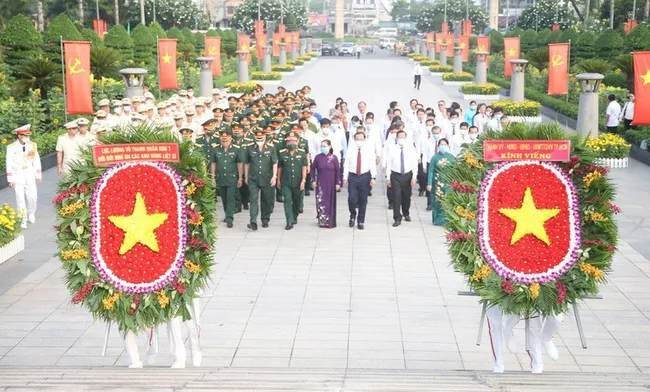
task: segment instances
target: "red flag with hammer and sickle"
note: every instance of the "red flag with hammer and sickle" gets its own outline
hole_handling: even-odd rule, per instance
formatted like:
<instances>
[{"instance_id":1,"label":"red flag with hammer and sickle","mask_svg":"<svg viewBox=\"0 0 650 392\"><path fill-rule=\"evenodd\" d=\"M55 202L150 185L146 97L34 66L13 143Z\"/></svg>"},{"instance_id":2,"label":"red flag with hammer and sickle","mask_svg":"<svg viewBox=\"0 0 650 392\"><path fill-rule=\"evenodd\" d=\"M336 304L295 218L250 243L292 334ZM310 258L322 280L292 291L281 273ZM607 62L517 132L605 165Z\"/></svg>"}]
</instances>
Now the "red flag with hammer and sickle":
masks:
<instances>
[{"instance_id":1,"label":"red flag with hammer and sickle","mask_svg":"<svg viewBox=\"0 0 650 392\"><path fill-rule=\"evenodd\" d=\"M220 51L221 41L221 37L209 37L205 36L205 53L207 57L213 57L214 59L212 66L212 76L222 76L222 71Z\"/></svg>"},{"instance_id":2,"label":"red flag with hammer and sickle","mask_svg":"<svg viewBox=\"0 0 650 392\"><path fill-rule=\"evenodd\" d=\"M93 114L91 79L90 66L90 42L64 41L64 53L66 84L66 112L69 114Z\"/></svg>"},{"instance_id":3,"label":"red flag with hammer and sickle","mask_svg":"<svg viewBox=\"0 0 650 392\"><path fill-rule=\"evenodd\" d=\"M569 66L569 43L557 43L555 44L549 44L549 64L548 87L548 95L559 95L568 94Z\"/></svg>"}]
</instances>

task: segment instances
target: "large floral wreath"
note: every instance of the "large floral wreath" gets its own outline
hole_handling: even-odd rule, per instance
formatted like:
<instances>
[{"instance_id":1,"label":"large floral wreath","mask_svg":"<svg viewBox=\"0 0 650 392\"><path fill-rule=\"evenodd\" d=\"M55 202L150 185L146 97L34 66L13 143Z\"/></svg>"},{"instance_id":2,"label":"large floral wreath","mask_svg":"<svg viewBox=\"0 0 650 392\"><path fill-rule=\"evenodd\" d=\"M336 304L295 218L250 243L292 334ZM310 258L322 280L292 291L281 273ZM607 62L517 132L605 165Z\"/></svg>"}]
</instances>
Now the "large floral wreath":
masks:
<instances>
[{"instance_id":1,"label":"large floral wreath","mask_svg":"<svg viewBox=\"0 0 650 392\"><path fill-rule=\"evenodd\" d=\"M80 161L72 165L70 173L59 182L59 192L54 201L57 214L57 227L58 255L66 272L66 283L72 295L72 303L86 306L97 319L117 323L121 331L137 331L163 323L175 317L191 318L189 307L192 301L207 284L214 259L216 194L208 178L203 155L186 142L180 144L180 162L131 162L107 166L95 166L92 151L85 151ZM103 145L141 143L176 143L177 139L152 127L143 126L129 133L112 133L101 138Z\"/></svg>"},{"instance_id":2,"label":"large floral wreath","mask_svg":"<svg viewBox=\"0 0 650 392\"><path fill-rule=\"evenodd\" d=\"M564 313L569 305L587 296L596 294L610 269L618 237L616 224L612 216L621 210L610 202L614 197L614 187L607 177L608 170L594 164L595 155L579 138L566 135L558 124L544 124L533 126L522 124L513 124L502 132L486 132L478 142L467 146L452 164L443 169L442 175L451 185L451 190L444 195L442 204L445 211L448 249L455 270L465 275L469 286L480 296L482 302L500 306L504 312L526 316L537 312L547 315ZM535 161L483 162L483 139L514 140L571 140L570 161L556 163Z\"/></svg>"}]
</instances>

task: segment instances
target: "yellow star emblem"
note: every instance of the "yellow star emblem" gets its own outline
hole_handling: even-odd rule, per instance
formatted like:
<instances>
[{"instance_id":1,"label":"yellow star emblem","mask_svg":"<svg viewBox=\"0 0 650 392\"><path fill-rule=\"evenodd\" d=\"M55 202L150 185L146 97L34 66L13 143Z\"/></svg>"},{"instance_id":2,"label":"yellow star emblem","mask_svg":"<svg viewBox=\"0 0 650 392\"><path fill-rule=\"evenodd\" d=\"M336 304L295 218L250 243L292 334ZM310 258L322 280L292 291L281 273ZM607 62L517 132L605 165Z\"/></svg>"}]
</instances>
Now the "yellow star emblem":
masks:
<instances>
[{"instance_id":1,"label":"yellow star emblem","mask_svg":"<svg viewBox=\"0 0 650 392\"><path fill-rule=\"evenodd\" d=\"M643 86L650 84L650 69L648 69L645 75L640 75L640 76L643 80Z\"/></svg>"},{"instance_id":2,"label":"yellow star emblem","mask_svg":"<svg viewBox=\"0 0 650 392\"><path fill-rule=\"evenodd\" d=\"M163 57L163 63L168 64L170 64L171 56L167 53L165 53Z\"/></svg>"},{"instance_id":3,"label":"yellow star emblem","mask_svg":"<svg viewBox=\"0 0 650 392\"><path fill-rule=\"evenodd\" d=\"M517 51L513 48L510 48L508 52L509 56L513 57L516 56Z\"/></svg>"},{"instance_id":4,"label":"yellow star emblem","mask_svg":"<svg viewBox=\"0 0 650 392\"><path fill-rule=\"evenodd\" d=\"M138 242L148 247L153 251L158 252L159 248L155 232L154 231L167 220L169 214L165 213L148 214L143 196L138 192L136 195L136 202L131 216L109 216L109 220L117 227L123 231L125 236L119 251L119 255L123 255L134 247Z\"/></svg>"},{"instance_id":5,"label":"yellow star emblem","mask_svg":"<svg viewBox=\"0 0 650 392\"><path fill-rule=\"evenodd\" d=\"M545 222L558 214L561 211L557 208L553 209L537 209L535 205L530 187L528 187L525 192L522 206L518 209L500 208L499 212L509 218L516 222L516 228L512 236L511 245L513 245L527 234L532 234L545 243L550 246L550 240L544 226Z\"/></svg>"},{"instance_id":6,"label":"yellow star emblem","mask_svg":"<svg viewBox=\"0 0 650 392\"><path fill-rule=\"evenodd\" d=\"M240 50L243 51L248 51L249 49L250 48L246 45L242 45Z\"/></svg>"},{"instance_id":7,"label":"yellow star emblem","mask_svg":"<svg viewBox=\"0 0 650 392\"><path fill-rule=\"evenodd\" d=\"M461 43L460 42L459 47L464 48L465 48L466 44L465 46L465 43Z\"/></svg>"}]
</instances>

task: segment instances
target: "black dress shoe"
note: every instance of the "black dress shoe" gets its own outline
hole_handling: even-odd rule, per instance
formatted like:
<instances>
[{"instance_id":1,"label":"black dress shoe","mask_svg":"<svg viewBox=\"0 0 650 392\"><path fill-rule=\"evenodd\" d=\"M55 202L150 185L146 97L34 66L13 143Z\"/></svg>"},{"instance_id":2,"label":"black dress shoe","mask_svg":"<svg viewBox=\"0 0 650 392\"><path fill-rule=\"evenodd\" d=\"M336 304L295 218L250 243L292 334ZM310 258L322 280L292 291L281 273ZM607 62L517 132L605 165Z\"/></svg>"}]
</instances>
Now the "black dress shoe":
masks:
<instances>
[{"instance_id":1,"label":"black dress shoe","mask_svg":"<svg viewBox=\"0 0 650 392\"><path fill-rule=\"evenodd\" d=\"M293 229L293 224L290 223L286 225L285 230L289 230Z\"/></svg>"},{"instance_id":2,"label":"black dress shoe","mask_svg":"<svg viewBox=\"0 0 650 392\"><path fill-rule=\"evenodd\" d=\"M364 223L358 223L358 229L360 230L364 230Z\"/></svg>"},{"instance_id":3,"label":"black dress shoe","mask_svg":"<svg viewBox=\"0 0 650 392\"><path fill-rule=\"evenodd\" d=\"M306 188L304 195L306 196L310 196L310 191L307 189Z\"/></svg>"},{"instance_id":4,"label":"black dress shoe","mask_svg":"<svg viewBox=\"0 0 650 392\"><path fill-rule=\"evenodd\" d=\"M395 220L392 226L394 227L398 227L401 223L401 221L400 220L396 220L396 222Z\"/></svg>"},{"instance_id":5,"label":"black dress shoe","mask_svg":"<svg viewBox=\"0 0 650 392\"><path fill-rule=\"evenodd\" d=\"M368 196L372 196L372 192L370 192L369 191Z\"/></svg>"},{"instance_id":6,"label":"black dress shoe","mask_svg":"<svg viewBox=\"0 0 650 392\"><path fill-rule=\"evenodd\" d=\"M419 193L419 197L425 196L424 195L425 192L422 190L420 190Z\"/></svg>"},{"instance_id":7,"label":"black dress shoe","mask_svg":"<svg viewBox=\"0 0 650 392\"><path fill-rule=\"evenodd\" d=\"M301 208L297 211L301 214L304 212L303 208Z\"/></svg>"},{"instance_id":8,"label":"black dress shoe","mask_svg":"<svg viewBox=\"0 0 650 392\"><path fill-rule=\"evenodd\" d=\"M235 212L236 213L240 213L242 211L242 207L241 206L237 208Z\"/></svg>"},{"instance_id":9,"label":"black dress shoe","mask_svg":"<svg viewBox=\"0 0 650 392\"><path fill-rule=\"evenodd\" d=\"M411 222L411 220L410 216L405 216L404 219L405 221L410 222Z\"/></svg>"},{"instance_id":10,"label":"black dress shoe","mask_svg":"<svg viewBox=\"0 0 650 392\"><path fill-rule=\"evenodd\" d=\"M269 225L268 222L263 222L262 225L263 228L268 228Z\"/></svg>"},{"instance_id":11,"label":"black dress shoe","mask_svg":"<svg viewBox=\"0 0 650 392\"><path fill-rule=\"evenodd\" d=\"M296 225L298 222L296 217L292 222L291 224L294 225Z\"/></svg>"},{"instance_id":12,"label":"black dress shoe","mask_svg":"<svg viewBox=\"0 0 650 392\"><path fill-rule=\"evenodd\" d=\"M257 223L249 223L247 226L247 228L252 229L250 230L256 231L258 228Z\"/></svg>"},{"instance_id":13,"label":"black dress shoe","mask_svg":"<svg viewBox=\"0 0 650 392\"><path fill-rule=\"evenodd\" d=\"M227 225L228 228L232 228L233 227L233 223L232 222L228 222Z\"/></svg>"},{"instance_id":14,"label":"black dress shoe","mask_svg":"<svg viewBox=\"0 0 650 392\"><path fill-rule=\"evenodd\" d=\"M349 227L352 227L350 228L354 227L355 223L355 218L350 218L349 221Z\"/></svg>"},{"instance_id":15,"label":"black dress shoe","mask_svg":"<svg viewBox=\"0 0 650 392\"><path fill-rule=\"evenodd\" d=\"M429 205L426 207L426 211L432 211L432 207L433 206Z\"/></svg>"},{"instance_id":16,"label":"black dress shoe","mask_svg":"<svg viewBox=\"0 0 650 392\"><path fill-rule=\"evenodd\" d=\"M247 204L243 204L243 209L245 210L249 210L249 205Z\"/></svg>"},{"instance_id":17,"label":"black dress shoe","mask_svg":"<svg viewBox=\"0 0 650 392\"><path fill-rule=\"evenodd\" d=\"M388 209L391 210L393 209L393 204L391 203L388 204Z\"/></svg>"}]
</instances>

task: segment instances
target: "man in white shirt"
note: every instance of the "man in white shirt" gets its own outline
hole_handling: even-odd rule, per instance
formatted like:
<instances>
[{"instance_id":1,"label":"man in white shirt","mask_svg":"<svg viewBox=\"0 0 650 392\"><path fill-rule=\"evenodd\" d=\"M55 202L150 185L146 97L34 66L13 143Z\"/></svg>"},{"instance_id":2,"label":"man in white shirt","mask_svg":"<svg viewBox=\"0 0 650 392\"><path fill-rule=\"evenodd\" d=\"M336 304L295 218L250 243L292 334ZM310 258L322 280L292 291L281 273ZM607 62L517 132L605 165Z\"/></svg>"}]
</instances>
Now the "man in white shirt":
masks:
<instances>
[{"instance_id":1,"label":"man in white shirt","mask_svg":"<svg viewBox=\"0 0 650 392\"><path fill-rule=\"evenodd\" d=\"M635 105L634 101L635 99L634 94L630 93L628 96L628 101L624 105L621 114L621 119L624 124L624 130L626 131L631 128L636 130L636 127L631 125L634 115Z\"/></svg>"},{"instance_id":2,"label":"man in white shirt","mask_svg":"<svg viewBox=\"0 0 650 392\"><path fill-rule=\"evenodd\" d=\"M503 116L503 109L500 107L495 107L494 110L492 118L486 123L485 128L487 130L499 131L499 132L503 130L501 119Z\"/></svg>"},{"instance_id":3,"label":"man in white shirt","mask_svg":"<svg viewBox=\"0 0 650 392\"><path fill-rule=\"evenodd\" d=\"M417 121L417 112L419 104L417 99L411 99L409 103L409 108L405 113L402 119L402 120L408 124L410 124Z\"/></svg>"},{"instance_id":4,"label":"man in white shirt","mask_svg":"<svg viewBox=\"0 0 650 392\"><path fill-rule=\"evenodd\" d=\"M606 127L608 132L615 133L617 132L619 124L619 119L621 115L621 108L620 104L616 101L616 97L613 93L608 96L609 103L606 110Z\"/></svg>"},{"instance_id":5,"label":"man in white shirt","mask_svg":"<svg viewBox=\"0 0 650 392\"><path fill-rule=\"evenodd\" d=\"M368 197L371 187L375 185L376 171L376 164L374 150L372 145L368 144L365 135L363 131L359 131L354 136L354 144L350 145L345 159L343 175L344 185L348 187L348 205L350 213L349 227L354 227L356 219L359 230L363 230L365 225L365 216Z\"/></svg>"},{"instance_id":6,"label":"man in white shirt","mask_svg":"<svg viewBox=\"0 0 650 392\"><path fill-rule=\"evenodd\" d=\"M69 173L72 162L79 159L81 155L77 139L76 138L79 128L75 120L64 125L68 133L58 136L55 150L57 151L57 168L59 176Z\"/></svg>"},{"instance_id":7,"label":"man in white shirt","mask_svg":"<svg viewBox=\"0 0 650 392\"><path fill-rule=\"evenodd\" d=\"M321 129L315 136L310 147L310 151L314 151L315 152L311 157L313 162L317 154L316 152L320 152L321 150L321 144L323 140L329 140L334 154L340 162L341 160L341 152L340 137L334 134L333 130L331 128L331 122L328 118L321 119Z\"/></svg>"},{"instance_id":8,"label":"man in white shirt","mask_svg":"<svg viewBox=\"0 0 650 392\"><path fill-rule=\"evenodd\" d=\"M472 141L469 136L469 127L467 122L461 122L459 126L459 130L453 137L450 146L451 154L456 156L460 153L463 144L470 144Z\"/></svg>"},{"instance_id":9,"label":"man in white shirt","mask_svg":"<svg viewBox=\"0 0 650 392\"><path fill-rule=\"evenodd\" d=\"M412 72L414 77L414 88L418 89L419 91L420 87L422 74L422 68L419 62L415 64L415 65Z\"/></svg>"},{"instance_id":10,"label":"man in white shirt","mask_svg":"<svg viewBox=\"0 0 650 392\"><path fill-rule=\"evenodd\" d=\"M474 117L472 125L477 127L480 135L485 130L485 126L489 120L489 116L486 112L487 107L485 103L481 103L478 107L476 115Z\"/></svg>"},{"instance_id":11,"label":"man in white shirt","mask_svg":"<svg viewBox=\"0 0 650 392\"><path fill-rule=\"evenodd\" d=\"M407 142L405 131L398 131L396 137L397 143L389 149L386 170L387 186L393 189L394 204L393 213L394 222L392 227L398 227L401 223L403 217L406 222L411 222L410 213L410 209L412 189L416 182L415 178L418 168L418 156L415 148L411 143Z\"/></svg>"},{"instance_id":12,"label":"man in white shirt","mask_svg":"<svg viewBox=\"0 0 650 392\"><path fill-rule=\"evenodd\" d=\"M368 112L367 106L366 102L362 101L360 101L357 106L358 110L357 116L358 116L360 120L362 125L365 125L366 119Z\"/></svg>"}]
</instances>

